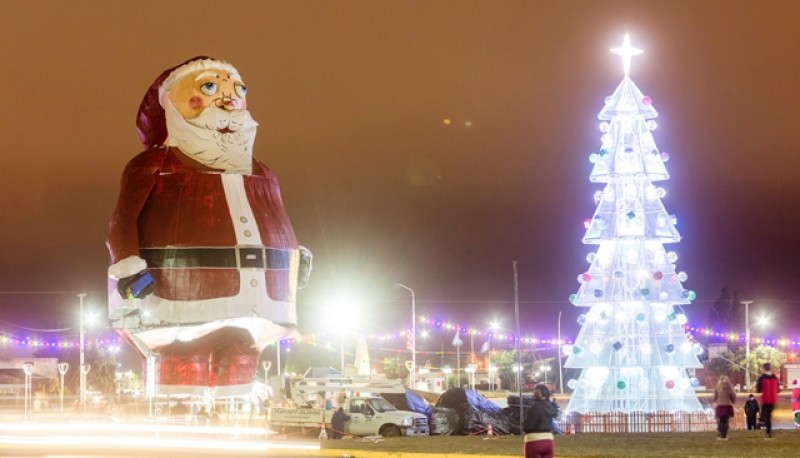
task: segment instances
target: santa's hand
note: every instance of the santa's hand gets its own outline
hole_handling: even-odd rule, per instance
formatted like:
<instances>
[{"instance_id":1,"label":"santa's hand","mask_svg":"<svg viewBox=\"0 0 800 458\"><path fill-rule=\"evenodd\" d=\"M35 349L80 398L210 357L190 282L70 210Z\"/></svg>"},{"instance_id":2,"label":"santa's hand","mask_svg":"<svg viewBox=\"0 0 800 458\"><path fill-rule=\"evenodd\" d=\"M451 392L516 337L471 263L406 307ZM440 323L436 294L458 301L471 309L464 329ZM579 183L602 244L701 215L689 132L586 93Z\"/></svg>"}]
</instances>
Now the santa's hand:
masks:
<instances>
[{"instance_id":1,"label":"santa's hand","mask_svg":"<svg viewBox=\"0 0 800 458\"><path fill-rule=\"evenodd\" d=\"M136 274L119 279L117 285L117 290L122 297L129 300L137 299L141 299L153 293L155 281L149 271L145 270Z\"/></svg>"}]
</instances>

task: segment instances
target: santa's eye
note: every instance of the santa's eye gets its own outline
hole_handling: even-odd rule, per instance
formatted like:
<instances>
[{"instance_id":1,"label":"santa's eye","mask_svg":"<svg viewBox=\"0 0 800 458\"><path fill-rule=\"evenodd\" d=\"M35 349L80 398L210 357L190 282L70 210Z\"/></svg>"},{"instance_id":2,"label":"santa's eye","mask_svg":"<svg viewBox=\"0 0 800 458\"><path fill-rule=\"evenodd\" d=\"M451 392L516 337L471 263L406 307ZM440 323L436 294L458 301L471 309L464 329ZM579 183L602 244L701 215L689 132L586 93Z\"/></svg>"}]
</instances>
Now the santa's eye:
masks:
<instances>
[{"instance_id":1,"label":"santa's eye","mask_svg":"<svg viewBox=\"0 0 800 458\"><path fill-rule=\"evenodd\" d=\"M202 92L206 95L210 96L216 94L218 90L218 86L216 83L210 82L205 82L207 83L202 84L200 88L201 92Z\"/></svg>"},{"instance_id":2,"label":"santa's eye","mask_svg":"<svg viewBox=\"0 0 800 458\"><path fill-rule=\"evenodd\" d=\"M246 96L247 90L246 86L245 85L240 83L236 83L234 87L235 89L236 94L240 97L244 98Z\"/></svg>"}]
</instances>

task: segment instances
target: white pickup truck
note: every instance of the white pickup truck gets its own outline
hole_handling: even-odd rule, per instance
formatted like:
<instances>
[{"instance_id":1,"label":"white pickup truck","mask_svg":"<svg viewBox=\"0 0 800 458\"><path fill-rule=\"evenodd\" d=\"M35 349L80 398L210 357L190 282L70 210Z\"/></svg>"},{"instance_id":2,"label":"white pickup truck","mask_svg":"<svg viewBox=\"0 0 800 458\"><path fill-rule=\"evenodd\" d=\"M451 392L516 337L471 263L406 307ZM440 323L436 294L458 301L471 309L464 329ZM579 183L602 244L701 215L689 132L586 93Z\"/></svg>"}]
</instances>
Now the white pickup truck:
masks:
<instances>
[{"instance_id":1,"label":"white pickup truck","mask_svg":"<svg viewBox=\"0 0 800 458\"><path fill-rule=\"evenodd\" d=\"M345 423L345 434L360 436L380 435L385 437L406 436L420 436L429 435L429 427L427 417L420 413L398 410L391 403L380 397L353 397L347 399L343 406L344 411L350 416L350 420ZM270 408L269 413L269 423L271 427L319 427L323 421L330 428L331 419L335 410L331 409L324 409L304 408L300 409Z\"/></svg>"}]
</instances>

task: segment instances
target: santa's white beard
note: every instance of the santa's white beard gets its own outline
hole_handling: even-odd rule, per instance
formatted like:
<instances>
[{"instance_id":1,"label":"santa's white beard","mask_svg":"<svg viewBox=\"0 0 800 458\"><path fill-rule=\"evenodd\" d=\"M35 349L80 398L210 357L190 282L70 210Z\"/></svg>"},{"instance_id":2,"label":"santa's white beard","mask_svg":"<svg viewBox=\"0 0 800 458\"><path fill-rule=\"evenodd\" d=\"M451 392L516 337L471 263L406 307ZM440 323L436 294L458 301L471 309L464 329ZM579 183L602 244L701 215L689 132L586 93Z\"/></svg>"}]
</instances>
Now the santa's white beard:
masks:
<instances>
[{"instance_id":1,"label":"santa's white beard","mask_svg":"<svg viewBox=\"0 0 800 458\"><path fill-rule=\"evenodd\" d=\"M186 121L168 97L164 104L168 136L167 145L177 147L185 154L196 161L214 169L219 169L227 172L248 174L252 172L252 149L258 124L253 119L247 110L224 110L211 105L195 118ZM220 132L223 128L232 131L226 133Z\"/></svg>"}]
</instances>

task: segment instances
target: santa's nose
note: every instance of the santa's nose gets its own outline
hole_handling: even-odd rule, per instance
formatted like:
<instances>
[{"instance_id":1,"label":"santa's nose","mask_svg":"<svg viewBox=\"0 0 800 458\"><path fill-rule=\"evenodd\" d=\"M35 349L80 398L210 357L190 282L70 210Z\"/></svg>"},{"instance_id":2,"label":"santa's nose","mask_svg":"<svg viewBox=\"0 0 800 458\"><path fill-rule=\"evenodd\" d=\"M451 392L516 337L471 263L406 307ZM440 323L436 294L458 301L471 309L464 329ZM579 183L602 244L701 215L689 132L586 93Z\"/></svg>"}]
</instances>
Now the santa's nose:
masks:
<instances>
[{"instance_id":1,"label":"santa's nose","mask_svg":"<svg viewBox=\"0 0 800 458\"><path fill-rule=\"evenodd\" d=\"M230 97L224 97L217 100L217 106L226 110L235 110L241 108L241 101L237 99Z\"/></svg>"}]
</instances>

